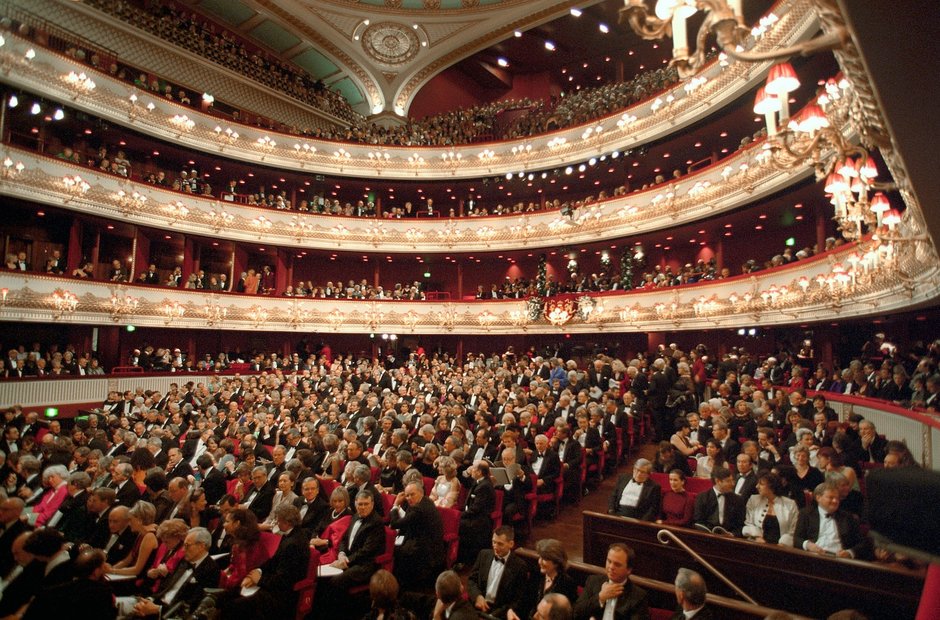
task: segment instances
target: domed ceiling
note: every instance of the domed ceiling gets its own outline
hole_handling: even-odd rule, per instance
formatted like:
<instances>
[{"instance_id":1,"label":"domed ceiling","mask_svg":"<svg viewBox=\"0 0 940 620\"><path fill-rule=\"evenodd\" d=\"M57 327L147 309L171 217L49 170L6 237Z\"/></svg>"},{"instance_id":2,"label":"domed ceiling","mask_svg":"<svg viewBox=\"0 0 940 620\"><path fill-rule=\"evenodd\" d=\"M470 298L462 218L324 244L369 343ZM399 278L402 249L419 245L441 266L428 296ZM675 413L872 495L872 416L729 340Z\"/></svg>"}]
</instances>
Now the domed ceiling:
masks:
<instances>
[{"instance_id":1,"label":"domed ceiling","mask_svg":"<svg viewBox=\"0 0 940 620\"><path fill-rule=\"evenodd\" d=\"M645 52L648 66L663 64L666 51L641 42L626 25L619 25L620 0L351 0L193 0L188 6L236 31L305 70L332 89L341 92L356 110L366 116L383 112L405 115L418 91L435 75L459 64L463 79L480 82L481 89L503 84L508 91L514 76L569 64L581 66L589 57L617 54L627 60L627 51L637 47L637 56L631 51L628 65L639 72Z\"/></svg>"}]
</instances>

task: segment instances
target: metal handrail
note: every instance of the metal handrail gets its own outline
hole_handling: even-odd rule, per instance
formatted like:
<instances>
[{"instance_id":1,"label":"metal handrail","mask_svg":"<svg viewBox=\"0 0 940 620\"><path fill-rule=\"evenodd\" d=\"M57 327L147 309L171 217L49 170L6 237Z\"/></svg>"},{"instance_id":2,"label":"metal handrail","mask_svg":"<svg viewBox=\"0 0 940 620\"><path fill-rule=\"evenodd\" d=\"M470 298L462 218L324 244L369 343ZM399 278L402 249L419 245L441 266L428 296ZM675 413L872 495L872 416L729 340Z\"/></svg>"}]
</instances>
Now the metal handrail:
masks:
<instances>
[{"instance_id":1,"label":"metal handrail","mask_svg":"<svg viewBox=\"0 0 940 620\"><path fill-rule=\"evenodd\" d=\"M672 531L661 529L657 534L657 538L661 544L667 545L671 541L681 548L734 591L736 593L748 602L754 605L759 605L757 602L729 579L677 537Z\"/></svg>"}]
</instances>

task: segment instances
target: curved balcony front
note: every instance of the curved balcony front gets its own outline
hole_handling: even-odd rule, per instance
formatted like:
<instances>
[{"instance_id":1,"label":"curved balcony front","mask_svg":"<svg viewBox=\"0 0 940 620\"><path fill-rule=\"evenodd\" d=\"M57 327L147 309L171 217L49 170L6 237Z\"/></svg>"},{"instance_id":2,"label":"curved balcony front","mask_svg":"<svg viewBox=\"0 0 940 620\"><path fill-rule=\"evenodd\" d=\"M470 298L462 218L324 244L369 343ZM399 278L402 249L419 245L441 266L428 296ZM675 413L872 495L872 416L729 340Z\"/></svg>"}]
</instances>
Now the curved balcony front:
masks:
<instances>
[{"instance_id":1,"label":"curved balcony front","mask_svg":"<svg viewBox=\"0 0 940 620\"><path fill-rule=\"evenodd\" d=\"M36 47L28 41L10 33L0 51L0 67L5 82L22 89L38 92L100 118L197 150L249 162L262 162L268 166L330 175L395 179L468 179L552 168L635 147L667 136L713 113L754 87L764 76L773 63L713 62L693 80L678 85L628 109L587 124L524 139L450 148L434 147L382 147L366 144L328 142L273 132L221 120L148 93L139 92L125 84L57 53ZM755 42L754 51L768 51L806 39L818 31L818 20L811 0L793 0L777 4L772 12L780 19ZM92 77L95 88L81 88L68 81L65 76L82 72Z\"/></svg>"},{"instance_id":2,"label":"curved balcony front","mask_svg":"<svg viewBox=\"0 0 940 620\"><path fill-rule=\"evenodd\" d=\"M565 216L554 210L515 215L451 219L378 219L321 215L246 206L189 195L139 183L10 146L5 154L11 164L0 180L0 194L144 226L238 241L258 241L290 248L366 251L436 253L498 251L526 248L542 248L620 238L677 226L725 213L782 190L812 175L809 165L784 172L761 160L762 145L758 142L709 167L682 178L647 190L590 203ZM73 183L77 175L88 187Z\"/></svg>"},{"instance_id":3,"label":"curved balcony front","mask_svg":"<svg viewBox=\"0 0 940 620\"><path fill-rule=\"evenodd\" d=\"M904 241L864 240L787 266L743 276L669 288L512 300L454 302L318 299L225 294L81 280L13 272L0 272L0 320L55 323L112 324L200 329L287 331L326 331L335 333L482 334L636 332L748 327L837 320L916 307L940 295L940 263L930 242L916 240L916 231L905 231ZM914 218L905 217L901 227L916 227Z\"/></svg>"}]
</instances>

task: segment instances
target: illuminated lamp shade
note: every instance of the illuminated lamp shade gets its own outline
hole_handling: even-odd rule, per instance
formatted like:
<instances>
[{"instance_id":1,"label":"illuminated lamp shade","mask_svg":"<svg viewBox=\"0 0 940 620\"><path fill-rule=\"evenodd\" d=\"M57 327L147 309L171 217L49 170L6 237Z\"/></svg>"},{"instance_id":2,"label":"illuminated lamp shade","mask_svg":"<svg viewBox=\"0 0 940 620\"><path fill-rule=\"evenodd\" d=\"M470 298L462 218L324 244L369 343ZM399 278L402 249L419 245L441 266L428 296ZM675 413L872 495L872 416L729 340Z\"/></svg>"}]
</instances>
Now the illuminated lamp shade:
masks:
<instances>
[{"instance_id":1,"label":"illuminated lamp shade","mask_svg":"<svg viewBox=\"0 0 940 620\"><path fill-rule=\"evenodd\" d=\"M835 170L845 178L853 177L857 177L858 173L855 161L849 157L837 163Z\"/></svg>"},{"instance_id":2,"label":"illuminated lamp shade","mask_svg":"<svg viewBox=\"0 0 940 620\"><path fill-rule=\"evenodd\" d=\"M655 7L655 13L658 18L664 20L671 19L676 12L682 18L687 18L694 14L697 10L694 3L687 0L658 0Z\"/></svg>"},{"instance_id":3,"label":"illuminated lamp shade","mask_svg":"<svg viewBox=\"0 0 940 620\"><path fill-rule=\"evenodd\" d=\"M763 87L758 89L753 109L754 113L764 115L776 112L780 110L780 100L775 96L767 93L765 88Z\"/></svg>"},{"instance_id":4,"label":"illuminated lamp shade","mask_svg":"<svg viewBox=\"0 0 940 620\"><path fill-rule=\"evenodd\" d=\"M781 101L776 97L767 93L764 87L758 89L753 109L755 114L759 114L764 116L768 134L772 135L776 134L777 126L775 116L777 112L781 111Z\"/></svg>"},{"instance_id":5,"label":"illuminated lamp shade","mask_svg":"<svg viewBox=\"0 0 940 620\"><path fill-rule=\"evenodd\" d=\"M765 88L767 93L779 97L784 97L789 93L796 90L801 85L791 64L787 62L782 62L772 67L768 75Z\"/></svg>"},{"instance_id":6,"label":"illuminated lamp shade","mask_svg":"<svg viewBox=\"0 0 940 620\"><path fill-rule=\"evenodd\" d=\"M828 175L824 189L825 192L831 194L839 194L847 191L849 186L844 177L836 172L833 172Z\"/></svg>"},{"instance_id":7,"label":"illuminated lamp shade","mask_svg":"<svg viewBox=\"0 0 940 620\"><path fill-rule=\"evenodd\" d=\"M891 209L886 212L883 218L883 223L893 230L901 221L901 214L895 209Z\"/></svg>"},{"instance_id":8,"label":"illuminated lamp shade","mask_svg":"<svg viewBox=\"0 0 940 620\"><path fill-rule=\"evenodd\" d=\"M799 123L799 131L807 133L812 133L820 129L829 127L829 121L822 109L816 103L810 103L803 109Z\"/></svg>"},{"instance_id":9,"label":"illuminated lamp shade","mask_svg":"<svg viewBox=\"0 0 940 620\"><path fill-rule=\"evenodd\" d=\"M878 169L873 160L870 156L865 158L865 160L859 170L860 174L865 178L870 179L875 179L878 175Z\"/></svg>"},{"instance_id":10,"label":"illuminated lamp shade","mask_svg":"<svg viewBox=\"0 0 940 620\"><path fill-rule=\"evenodd\" d=\"M870 206L871 211L876 214L877 220L879 227L884 221L884 214L891 210L891 206L890 203L886 197L882 192L876 192L871 201Z\"/></svg>"}]
</instances>

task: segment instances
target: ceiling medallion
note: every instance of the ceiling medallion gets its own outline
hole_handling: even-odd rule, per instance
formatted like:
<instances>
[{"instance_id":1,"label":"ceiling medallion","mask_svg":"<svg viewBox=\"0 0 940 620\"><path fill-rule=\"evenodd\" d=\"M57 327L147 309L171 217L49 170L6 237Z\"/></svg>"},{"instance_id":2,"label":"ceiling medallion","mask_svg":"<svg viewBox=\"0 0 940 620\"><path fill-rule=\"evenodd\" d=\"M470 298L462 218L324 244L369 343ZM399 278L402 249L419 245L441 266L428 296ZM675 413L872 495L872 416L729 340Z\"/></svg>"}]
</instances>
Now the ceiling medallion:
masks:
<instances>
[{"instance_id":1,"label":"ceiling medallion","mask_svg":"<svg viewBox=\"0 0 940 620\"><path fill-rule=\"evenodd\" d=\"M418 36L412 29L400 24L389 22L384 22L371 25L362 33L362 45L366 52L373 60L388 65L400 65L408 62L414 58L420 48Z\"/></svg>"}]
</instances>

